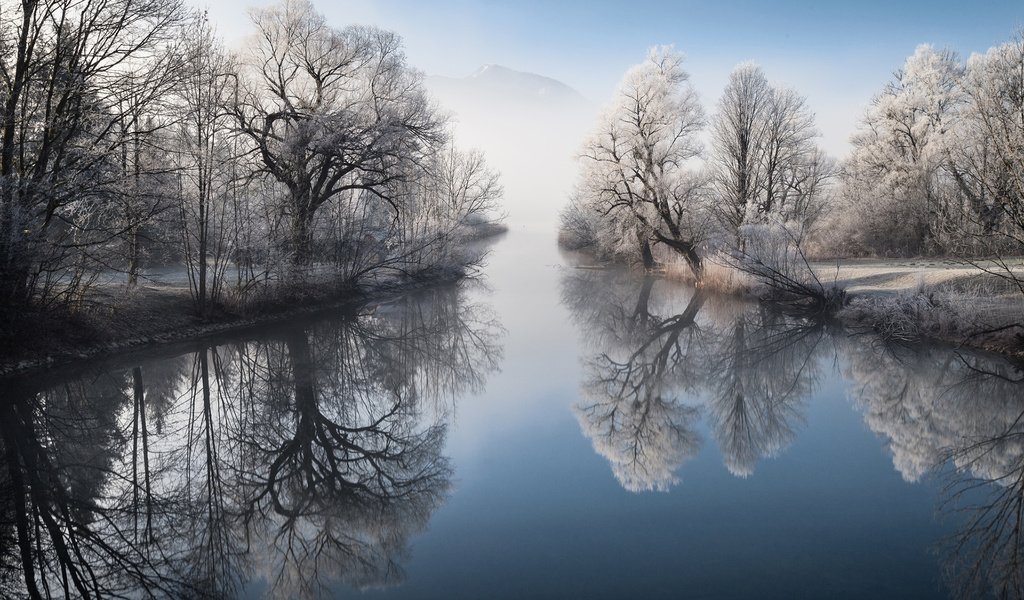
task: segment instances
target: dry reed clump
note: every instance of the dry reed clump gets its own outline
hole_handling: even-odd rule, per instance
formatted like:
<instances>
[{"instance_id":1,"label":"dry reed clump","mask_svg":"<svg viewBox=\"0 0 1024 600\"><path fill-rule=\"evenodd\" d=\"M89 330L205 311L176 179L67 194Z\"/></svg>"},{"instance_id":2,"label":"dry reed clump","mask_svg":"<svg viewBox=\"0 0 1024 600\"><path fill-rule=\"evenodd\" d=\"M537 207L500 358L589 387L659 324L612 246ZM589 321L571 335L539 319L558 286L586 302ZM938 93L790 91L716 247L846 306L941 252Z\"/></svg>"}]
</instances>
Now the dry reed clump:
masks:
<instances>
[{"instance_id":1,"label":"dry reed clump","mask_svg":"<svg viewBox=\"0 0 1024 600\"><path fill-rule=\"evenodd\" d=\"M666 262L664 266L665 276L670 279L682 281L709 291L728 295L741 296L750 296L755 294L756 288L755 282L749 275L738 270L715 257L704 260L702 278L698 284L691 269L683 259L679 258Z\"/></svg>"}]
</instances>

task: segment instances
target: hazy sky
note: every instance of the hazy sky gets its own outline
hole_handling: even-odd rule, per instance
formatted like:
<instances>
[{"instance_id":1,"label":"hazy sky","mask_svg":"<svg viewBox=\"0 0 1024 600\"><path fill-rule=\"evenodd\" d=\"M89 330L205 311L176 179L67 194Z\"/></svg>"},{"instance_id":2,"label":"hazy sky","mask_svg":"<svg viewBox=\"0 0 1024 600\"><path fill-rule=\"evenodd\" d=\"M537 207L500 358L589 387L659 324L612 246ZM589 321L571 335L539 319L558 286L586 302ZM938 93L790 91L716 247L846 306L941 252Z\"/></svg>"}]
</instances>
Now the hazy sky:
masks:
<instances>
[{"instance_id":1,"label":"hazy sky","mask_svg":"<svg viewBox=\"0 0 1024 600\"><path fill-rule=\"evenodd\" d=\"M364 23L393 29L404 37L410 62L431 75L466 76L482 64L494 63L559 79L597 103L605 102L626 69L644 58L648 46L671 43L687 54L690 73L710 113L733 65L750 59L762 64L771 80L794 86L807 97L817 116L826 149L841 156L847 149L846 141L866 103L919 43L929 43L968 55L1009 39L1024 23L1024 1L914 1L786 2L527 0L500 2L492 0L312 0L332 24ZM247 7L271 2L244 0L192 0L196 5L209 7L211 18L230 45L239 42L248 30Z\"/></svg>"}]
</instances>

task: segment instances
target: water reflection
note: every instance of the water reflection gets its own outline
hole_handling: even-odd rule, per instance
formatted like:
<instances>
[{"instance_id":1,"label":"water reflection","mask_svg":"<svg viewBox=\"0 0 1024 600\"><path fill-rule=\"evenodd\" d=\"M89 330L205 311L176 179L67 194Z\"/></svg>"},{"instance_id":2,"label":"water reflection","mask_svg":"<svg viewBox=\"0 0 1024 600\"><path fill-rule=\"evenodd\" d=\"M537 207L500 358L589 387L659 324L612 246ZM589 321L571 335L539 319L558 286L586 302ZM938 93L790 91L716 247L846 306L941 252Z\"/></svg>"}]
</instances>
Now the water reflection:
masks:
<instances>
[{"instance_id":1,"label":"water reflection","mask_svg":"<svg viewBox=\"0 0 1024 600\"><path fill-rule=\"evenodd\" d=\"M640 282L618 271L569 270L562 281L562 298L581 328L588 347L598 351L586 357L582 400L574 407L582 428L598 452L607 458L618 481L629 491L666 490L679 482L678 468L699 452L702 442L696 426L705 412L728 470L739 477L750 476L760 458L773 456L790 444L803 422L803 404L814 391L818 375L817 354L824 338L824 326L797 322L771 312L715 299L710 303L703 293L683 290L648 277Z\"/></svg>"},{"instance_id":2,"label":"water reflection","mask_svg":"<svg viewBox=\"0 0 1024 600\"><path fill-rule=\"evenodd\" d=\"M241 594L256 581L272 597L316 596L337 582L359 587L391 585L401 579L410 536L423 529L450 489L453 468L442 452L446 428L457 397L480 388L501 359L501 329L487 307L467 301L464 289L452 287L415 295L344 318L282 328L247 341L199 348L191 354L120 368L98 369L59 381L20 381L8 387L7 401L0 403L0 434L6 465L0 476L0 592L13 597L135 597L141 589L159 597L228 597Z\"/></svg>"},{"instance_id":3,"label":"water reflection","mask_svg":"<svg viewBox=\"0 0 1024 600\"><path fill-rule=\"evenodd\" d=\"M911 483L941 468L944 485L940 505L941 513L959 524L956 534L942 543L943 557L951 585L960 597L1024 598L1024 424L1024 373L1016 366L994 357L933 348L879 348L877 343L853 336L844 341L848 377L854 382L851 391L870 428L884 437L892 453L894 468Z\"/></svg>"},{"instance_id":4,"label":"water reflection","mask_svg":"<svg viewBox=\"0 0 1024 600\"><path fill-rule=\"evenodd\" d=\"M689 306L678 315L664 316L649 302L654 280L646 278L634 299L613 294L601 295L600 291L618 291L615 287L596 285L600 278L588 274L565 281L563 297L573 308L577 319L592 318L595 324L592 344L609 350L588 359L587 366L588 378L583 386L585 400L574 407L581 426L593 442L596 450L608 459L618 480L629 490L665 489L678 481L675 473L680 465L698 452L700 439L693 426L699 413L696 409L679 401L677 390L686 387L695 375L687 362L687 348L701 336L693 318L704 301L700 295L691 298Z\"/></svg>"},{"instance_id":5,"label":"water reflection","mask_svg":"<svg viewBox=\"0 0 1024 600\"><path fill-rule=\"evenodd\" d=\"M141 597L143 589L155 597L311 597L331 594L341 587L386 587L401 581L410 560L410 539L424 529L451 491L455 468L443 445L458 399L482 390L501 359L502 330L487 306L468 301L465 289L446 287L346 316L269 329L231 343L210 343L174 357L140 360L6 383L0 415L0 597ZM835 326L786 317L760 307L698 294L669 282L611 271L570 270L561 279L562 299L585 339L581 392L572 409L580 427L626 490L671 490L685 474L691 493L659 497L654 505L682 507L672 520L649 514L617 539L608 532L607 517L651 502L593 495L610 477L564 484L536 475L549 472L565 480L564 463L549 471L526 465L529 479L516 474L528 445L543 457L572 451L564 431L533 435L534 424L511 430L521 444L490 444L469 488L444 526L481 530L502 557L495 570L547 555L509 541L510 521L521 532L534 514L544 525L541 545L576 557L595 547L632 547L641 563L645 551L686 561L757 548L757 535L806 522L816 527L873 526L851 503L894 490L868 470L878 467L893 481L887 458L871 463L883 446L908 490L940 481L937 507L956 533L938 547L951 587L965 597L1024 597L1021 532L1024 522L1024 373L1006 361L947 348L887 347L871 335L850 335ZM780 461L768 486L764 460L849 443L864 451L863 437L839 430L834 439L797 445L837 423L820 421L821 414L861 421L875 434L862 470L820 477L820 460ZM691 500L697 496L747 509L765 523L730 526L735 510L723 517ZM699 472L715 447L731 477L728 486L686 474ZM553 588L595 574L590 566L574 571L530 572ZM566 518L551 526L551 501L576 492L598 506L589 513L568 495ZM479 478L487 478L508 504L497 511L479 491ZM877 544L882 553L890 542L930 535L899 526ZM463 564L465 544L425 566ZM843 388L855 410L823 411ZM759 502L782 514L790 504L811 515L764 517ZM793 531L789 556L803 553L804 533ZM434 596L461 582L438 574ZM827 548L842 558L831 579L846 577L844 549ZM832 491L868 490L846 504ZM693 527L694 514L711 521L706 532ZM772 563L776 556L748 558L736 564ZM813 509L824 497L831 502L824 518ZM703 539L696 551L676 539ZM483 502L487 519L472 513ZM680 580L657 580L668 590Z\"/></svg>"},{"instance_id":6,"label":"water reflection","mask_svg":"<svg viewBox=\"0 0 1024 600\"><path fill-rule=\"evenodd\" d=\"M888 346L872 335L846 333L828 324L790 318L758 306L711 298L672 283L610 270L567 270L562 279L562 299L580 329L586 347L581 399L574 408L581 427L623 487L630 491L665 490L679 483L681 467L701 450L701 421L705 421L728 471L741 478L751 475L760 459L779 455L790 446L805 423L806 404L837 364L854 405L862 412L865 424L885 442L897 472L910 484L932 475L943 481L939 515L955 522L956 534L939 545L950 587L962 597L1024 598L1024 370L999 358L949 348Z\"/></svg>"}]
</instances>

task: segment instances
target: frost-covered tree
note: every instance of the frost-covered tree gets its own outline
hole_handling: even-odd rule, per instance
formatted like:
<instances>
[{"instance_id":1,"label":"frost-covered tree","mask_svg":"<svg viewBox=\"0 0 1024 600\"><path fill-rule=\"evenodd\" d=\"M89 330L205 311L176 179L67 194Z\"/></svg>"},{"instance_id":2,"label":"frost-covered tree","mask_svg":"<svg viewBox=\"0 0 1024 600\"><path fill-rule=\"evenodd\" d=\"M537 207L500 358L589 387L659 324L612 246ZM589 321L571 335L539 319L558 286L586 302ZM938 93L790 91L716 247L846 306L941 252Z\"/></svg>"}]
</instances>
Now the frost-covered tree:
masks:
<instances>
[{"instance_id":1,"label":"frost-covered tree","mask_svg":"<svg viewBox=\"0 0 1024 600\"><path fill-rule=\"evenodd\" d=\"M173 163L167 160L168 152L173 151L174 141L168 131L173 120L174 89L179 85L184 74L184 63L180 57L184 51L182 39L169 40L152 54L125 61L122 67L125 72L118 84L109 88L117 107L116 112L119 116L116 130L119 136L118 176L111 197L112 210L101 213L107 228L113 230L121 240L128 287L137 285L147 250L146 245L155 246L159 236L155 234L160 215L172 207L172 199L176 187L173 182Z\"/></svg>"},{"instance_id":2,"label":"frost-covered tree","mask_svg":"<svg viewBox=\"0 0 1024 600\"><path fill-rule=\"evenodd\" d=\"M1019 36L1012 41L993 48L963 64L954 53L921 45L883 90L875 97L852 141L853 150L843 166L843 189L840 200L829 220L837 234L832 243L850 253L883 254L955 253L964 257L1018 254L1024 244L1022 207L1024 162L1020 149L1024 143L1024 83L1021 74L1024 61L1024 43ZM1016 283L1012 266L1000 259L992 272Z\"/></svg>"},{"instance_id":3,"label":"frost-covered tree","mask_svg":"<svg viewBox=\"0 0 1024 600\"><path fill-rule=\"evenodd\" d=\"M75 304L94 271L111 259L110 246L127 235L129 256L137 245L138 229L150 209L152 181L144 181L145 155L156 119L150 119L172 73L173 48L188 14L179 0L82 0L28 0L5 3L0 11L0 304L20 310L29 305Z\"/></svg>"},{"instance_id":4,"label":"frost-covered tree","mask_svg":"<svg viewBox=\"0 0 1024 600\"><path fill-rule=\"evenodd\" d=\"M984 54L973 55L968 62L961 89L967 100L962 112L960 135L973 135L974 140L957 139L957 146L964 146L963 151L956 156L962 159L960 172L968 179L965 191L975 202L995 204L1019 231L1024 229L1024 221L1021 214L1024 208L1024 109L1024 32L1010 42L992 48Z\"/></svg>"},{"instance_id":5,"label":"frost-covered tree","mask_svg":"<svg viewBox=\"0 0 1024 600\"><path fill-rule=\"evenodd\" d=\"M719 102L712 128L713 150L716 167L714 184L718 200L716 209L722 220L736 230L744 223L749 207L756 203L758 182L761 167L759 157L764 135L764 116L771 98L772 90L761 68L751 63L745 63L734 69Z\"/></svg>"},{"instance_id":6,"label":"frost-covered tree","mask_svg":"<svg viewBox=\"0 0 1024 600\"><path fill-rule=\"evenodd\" d=\"M703 266L700 248L708 233L705 206L704 179L691 163L702 152L698 136L704 121L703 112L683 65L683 56L667 46L651 49L646 61L632 68L623 79L610 105L600 117L596 129L581 150L579 180L576 187L574 203L579 210L594 216L597 246L605 253L641 260L647 269L655 265L654 246L661 245L682 256L699 279Z\"/></svg>"},{"instance_id":7,"label":"frost-covered tree","mask_svg":"<svg viewBox=\"0 0 1024 600\"><path fill-rule=\"evenodd\" d=\"M1023 292L1024 287L1011 264L998 257L1006 255L1019 255L1024 249L1024 33L1020 33L1013 40L970 58L959 88L964 100L959 119L947 145L948 159L947 166L960 194L964 197L958 229L967 235L961 246L963 251L997 257L997 266L990 272L1014 282Z\"/></svg>"},{"instance_id":8,"label":"frost-covered tree","mask_svg":"<svg viewBox=\"0 0 1024 600\"><path fill-rule=\"evenodd\" d=\"M771 85L760 67L751 63L743 63L734 70L719 102L712 128L712 164L716 212L723 223L736 234L744 224L758 223L773 218L782 222L795 222L802 225L814 220L820 211L827 181L832 177L832 163L817 146L815 139L818 135L813 116L804 97L793 90Z\"/></svg>"},{"instance_id":9,"label":"frost-covered tree","mask_svg":"<svg viewBox=\"0 0 1024 600\"><path fill-rule=\"evenodd\" d=\"M922 44L895 74L893 80L872 101L851 141L853 148L843 167L845 205L842 225L853 230L843 239L856 250L867 253L886 254L914 254L942 247L944 240L944 230L956 208L944 171L947 160L947 133L954 127L962 100L958 85L963 70L955 54Z\"/></svg>"},{"instance_id":10,"label":"frost-covered tree","mask_svg":"<svg viewBox=\"0 0 1024 600\"><path fill-rule=\"evenodd\" d=\"M252 12L257 31L243 63L243 77L236 110L239 130L253 142L265 173L288 190L283 208L290 219L288 241L295 264L308 264L313 250L314 218L323 204L349 193L362 200L378 200L390 206L396 218L401 209L389 193L394 183L410 178L418 162L444 141L443 122L428 100L422 85L422 76L407 65L399 37L392 32L369 27L350 26L340 29L330 26L307 0L286 0L280 4Z\"/></svg>"},{"instance_id":11,"label":"frost-covered tree","mask_svg":"<svg viewBox=\"0 0 1024 600\"><path fill-rule=\"evenodd\" d=\"M805 98L790 88L773 87L769 109L766 115L762 154L760 159L763 180L756 208L759 216L773 215L785 222L805 223L812 221L820 210L827 184L833 173L832 161L816 144L818 134L813 115L808 106Z\"/></svg>"},{"instance_id":12,"label":"frost-covered tree","mask_svg":"<svg viewBox=\"0 0 1024 600\"><path fill-rule=\"evenodd\" d=\"M488 230L500 216L498 204L502 191L497 172L489 168L481 152L463 152L449 143L443 150L432 155L427 159L423 173L410 184L403 185L402 198L404 213L400 221L401 231L396 235L401 248L394 258L397 267L407 273L421 275L462 269L477 258L464 242Z\"/></svg>"},{"instance_id":13,"label":"frost-covered tree","mask_svg":"<svg viewBox=\"0 0 1024 600\"><path fill-rule=\"evenodd\" d=\"M239 141L233 130L231 116L228 111L237 80L235 65L223 48L206 22L200 19L189 33L184 72L179 89L179 116L175 124L175 156L179 187L177 191L182 253L196 310L203 315L221 300L230 254L237 246L237 228L232 227L239 217L236 202L240 181L243 177Z\"/></svg>"}]
</instances>

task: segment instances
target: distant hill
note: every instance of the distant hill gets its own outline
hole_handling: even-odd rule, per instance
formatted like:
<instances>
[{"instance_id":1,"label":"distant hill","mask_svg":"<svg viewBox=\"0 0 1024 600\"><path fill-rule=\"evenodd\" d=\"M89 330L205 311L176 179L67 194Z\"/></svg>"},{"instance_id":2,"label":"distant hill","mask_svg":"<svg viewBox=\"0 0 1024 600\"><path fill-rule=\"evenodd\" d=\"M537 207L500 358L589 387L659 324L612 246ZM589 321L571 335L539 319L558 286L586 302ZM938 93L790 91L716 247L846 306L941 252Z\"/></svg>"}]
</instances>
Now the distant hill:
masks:
<instances>
[{"instance_id":1,"label":"distant hill","mask_svg":"<svg viewBox=\"0 0 1024 600\"><path fill-rule=\"evenodd\" d=\"M489 64L483 66L467 77L459 78L436 76L427 76L426 81L427 88L443 103L457 106L469 103L494 102L504 104L517 103L533 107L544 106L558 107L585 106L589 105L588 100L573 88L558 80L532 73L518 71L498 65Z\"/></svg>"}]
</instances>

